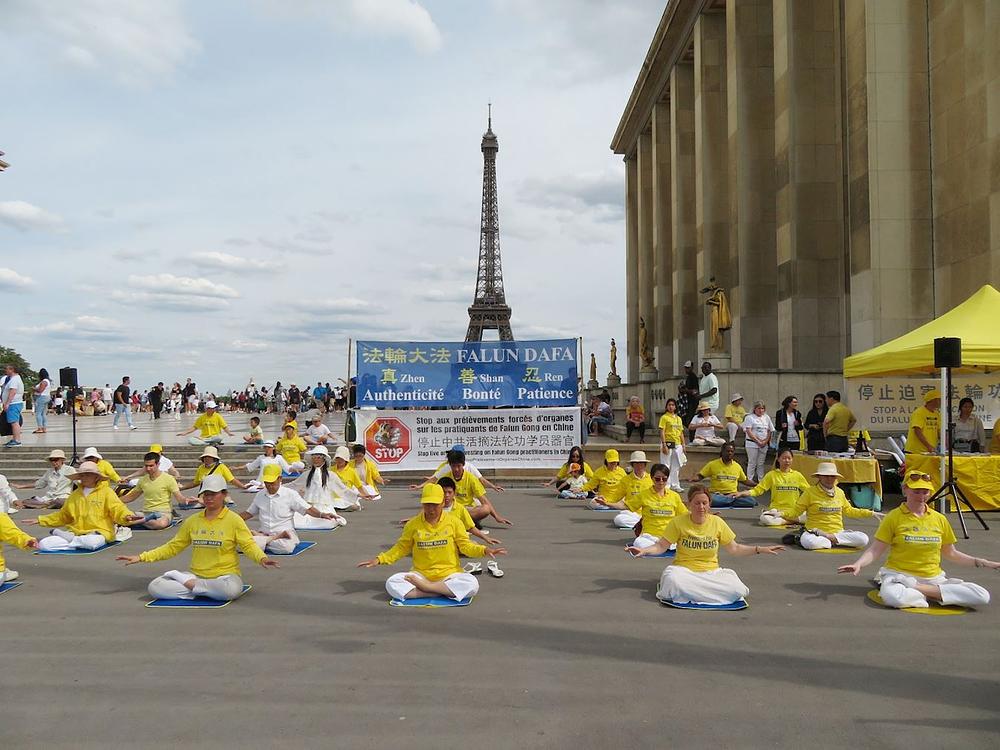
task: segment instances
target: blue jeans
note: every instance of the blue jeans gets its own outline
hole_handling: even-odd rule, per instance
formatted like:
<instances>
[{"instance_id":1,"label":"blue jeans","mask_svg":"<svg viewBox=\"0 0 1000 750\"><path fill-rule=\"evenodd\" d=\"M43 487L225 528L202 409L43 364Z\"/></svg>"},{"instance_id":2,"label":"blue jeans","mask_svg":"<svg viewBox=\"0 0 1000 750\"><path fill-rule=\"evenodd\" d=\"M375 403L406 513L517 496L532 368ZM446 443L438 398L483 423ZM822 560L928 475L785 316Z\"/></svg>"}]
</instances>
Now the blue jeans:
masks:
<instances>
[{"instance_id":1,"label":"blue jeans","mask_svg":"<svg viewBox=\"0 0 1000 750\"><path fill-rule=\"evenodd\" d=\"M41 395L35 397L33 405L34 413L36 419L37 427L43 429L47 427L47 409L51 399L48 395Z\"/></svg>"},{"instance_id":2,"label":"blue jeans","mask_svg":"<svg viewBox=\"0 0 1000 750\"><path fill-rule=\"evenodd\" d=\"M757 502L754 498L750 497L733 498L719 493L711 493L711 508L751 508L756 506Z\"/></svg>"},{"instance_id":3,"label":"blue jeans","mask_svg":"<svg viewBox=\"0 0 1000 750\"><path fill-rule=\"evenodd\" d=\"M132 416L130 406L126 404L121 404L115 403L115 414L113 424L113 426L118 426L119 420L122 415L124 415L127 423L130 428L132 425Z\"/></svg>"}]
</instances>

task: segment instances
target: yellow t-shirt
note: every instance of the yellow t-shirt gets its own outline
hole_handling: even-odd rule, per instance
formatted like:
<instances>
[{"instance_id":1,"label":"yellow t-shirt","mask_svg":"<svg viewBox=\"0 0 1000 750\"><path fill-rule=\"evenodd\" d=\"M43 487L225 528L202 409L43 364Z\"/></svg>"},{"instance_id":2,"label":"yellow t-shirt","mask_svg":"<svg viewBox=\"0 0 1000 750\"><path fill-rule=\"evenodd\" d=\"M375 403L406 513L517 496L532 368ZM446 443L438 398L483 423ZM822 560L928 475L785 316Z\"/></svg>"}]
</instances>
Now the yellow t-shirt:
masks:
<instances>
[{"instance_id":1,"label":"yellow t-shirt","mask_svg":"<svg viewBox=\"0 0 1000 750\"><path fill-rule=\"evenodd\" d=\"M199 438L205 439L219 435L228 425L222 416L217 412L210 416L206 413L199 415L195 421L193 427L200 429Z\"/></svg>"},{"instance_id":2,"label":"yellow t-shirt","mask_svg":"<svg viewBox=\"0 0 1000 750\"><path fill-rule=\"evenodd\" d=\"M665 443L683 444L683 422L680 416L675 413L665 412L660 418L658 426L661 431L661 439Z\"/></svg>"},{"instance_id":3,"label":"yellow t-shirt","mask_svg":"<svg viewBox=\"0 0 1000 750\"><path fill-rule=\"evenodd\" d=\"M211 474L215 475L219 475L225 478L227 483L232 483L234 480L234 476L230 470L225 464L220 462L217 466L216 470ZM205 477L209 475L211 468L202 464L197 469L194 478L195 484L201 484Z\"/></svg>"},{"instance_id":4,"label":"yellow t-shirt","mask_svg":"<svg viewBox=\"0 0 1000 750\"><path fill-rule=\"evenodd\" d=\"M453 513L444 513L436 525L430 525L420 513L409 520L403 529L400 538L392 548L378 555L379 564L389 565L407 555L412 555L413 560L412 569L432 581L441 580L462 570L459 564L459 553L472 558L482 557L486 551L484 546L472 543L458 516Z\"/></svg>"},{"instance_id":5,"label":"yellow t-shirt","mask_svg":"<svg viewBox=\"0 0 1000 750\"><path fill-rule=\"evenodd\" d=\"M290 464L302 461L301 454L307 450L307 446L301 437L295 436L291 438L282 438L278 440L275 446L276 452L280 455Z\"/></svg>"},{"instance_id":6,"label":"yellow t-shirt","mask_svg":"<svg viewBox=\"0 0 1000 750\"><path fill-rule=\"evenodd\" d=\"M794 469L784 472L778 469L772 469L762 478L759 484L750 491L750 495L755 497L762 495L765 491L770 491L770 509L779 511L784 515L790 515L799 499L801 493L807 490L810 486L804 475Z\"/></svg>"},{"instance_id":7,"label":"yellow t-shirt","mask_svg":"<svg viewBox=\"0 0 1000 750\"><path fill-rule=\"evenodd\" d=\"M27 544L33 538L18 528L6 513L0 513L0 573L6 572L6 567L5 560L2 553L2 544L8 544L15 545L22 549L27 549Z\"/></svg>"},{"instance_id":8,"label":"yellow t-shirt","mask_svg":"<svg viewBox=\"0 0 1000 750\"><path fill-rule=\"evenodd\" d=\"M593 474L581 490L586 491L593 491L607 498L609 494L613 495L615 486L625 478L626 473L620 466L616 466L613 470L609 470L606 465L601 465Z\"/></svg>"},{"instance_id":9,"label":"yellow t-shirt","mask_svg":"<svg viewBox=\"0 0 1000 750\"><path fill-rule=\"evenodd\" d=\"M120 500L106 482L102 482L87 495L84 495L82 487L78 487L69 495L61 509L53 513L37 517L38 525L45 527L67 527L73 534L80 535L95 532L102 534L108 542L115 540L115 525L125 525L131 512Z\"/></svg>"},{"instance_id":10,"label":"yellow t-shirt","mask_svg":"<svg viewBox=\"0 0 1000 750\"><path fill-rule=\"evenodd\" d=\"M556 476L557 480L562 480L569 477L569 463L562 465L558 471ZM593 476L594 471L587 462L583 462L582 467L582 474L589 479Z\"/></svg>"},{"instance_id":11,"label":"yellow t-shirt","mask_svg":"<svg viewBox=\"0 0 1000 750\"><path fill-rule=\"evenodd\" d=\"M382 477L376 464L372 459L367 456L365 456L363 460L365 471L366 483L374 487L378 483L382 483ZM354 473L358 473L357 464L352 463L352 467L356 468ZM360 480L360 474L358 474L359 478Z\"/></svg>"},{"instance_id":12,"label":"yellow t-shirt","mask_svg":"<svg viewBox=\"0 0 1000 750\"><path fill-rule=\"evenodd\" d=\"M667 489L662 497L655 490L651 488L639 495L625 500L628 509L642 516L642 533L658 537L662 536L667 526L674 518L689 512L679 496L675 491Z\"/></svg>"},{"instance_id":13,"label":"yellow t-shirt","mask_svg":"<svg viewBox=\"0 0 1000 750\"><path fill-rule=\"evenodd\" d=\"M684 567L696 572L712 571L718 568L718 551L721 546L726 546L735 540L735 534L731 529L719 516L709 515L702 524L698 525L691 520L690 514L676 516L669 523L661 536L677 546L674 564Z\"/></svg>"},{"instance_id":14,"label":"yellow t-shirt","mask_svg":"<svg viewBox=\"0 0 1000 750\"><path fill-rule=\"evenodd\" d=\"M806 513L805 528L809 530L817 530L827 533L833 534L844 530L843 516L858 518L871 518L874 511L852 507L840 487L835 487L834 496L829 496L818 484L809 486L797 501L789 516L790 520L796 519L804 512Z\"/></svg>"},{"instance_id":15,"label":"yellow t-shirt","mask_svg":"<svg viewBox=\"0 0 1000 750\"><path fill-rule=\"evenodd\" d=\"M627 506L630 499L637 497L646 491L652 489L653 485L650 474L647 472L640 478L633 474L628 474L619 482L614 486L609 488L608 494L603 496L608 502L617 502L624 499Z\"/></svg>"},{"instance_id":16,"label":"yellow t-shirt","mask_svg":"<svg viewBox=\"0 0 1000 750\"><path fill-rule=\"evenodd\" d=\"M180 490L175 478L169 474L162 472L156 479L150 479L147 474L139 478L137 488L142 492L144 500L143 511L171 514L171 496Z\"/></svg>"},{"instance_id":17,"label":"yellow t-shirt","mask_svg":"<svg viewBox=\"0 0 1000 750\"><path fill-rule=\"evenodd\" d=\"M352 464L348 463L341 469L337 469L336 466L331 467L333 472L339 477L346 487L358 490L363 492L363 485L359 477Z\"/></svg>"},{"instance_id":18,"label":"yellow t-shirt","mask_svg":"<svg viewBox=\"0 0 1000 750\"><path fill-rule=\"evenodd\" d=\"M190 571L200 578L214 578L231 574L242 576L236 551L237 547L250 559L259 564L266 556L254 541L245 521L236 513L224 508L218 516L211 520L207 519L204 511L194 514L182 523L173 539L163 545L141 553L139 557L144 562L152 562L169 559L190 546L192 551Z\"/></svg>"},{"instance_id":19,"label":"yellow t-shirt","mask_svg":"<svg viewBox=\"0 0 1000 750\"><path fill-rule=\"evenodd\" d=\"M738 491L738 481L747 481L746 475L741 465L735 459L726 465L721 458L709 462L698 472L702 478L711 480L709 488L711 493L730 494Z\"/></svg>"},{"instance_id":20,"label":"yellow t-shirt","mask_svg":"<svg viewBox=\"0 0 1000 750\"><path fill-rule=\"evenodd\" d=\"M474 527L475 524L466 507L454 501L451 506L445 509L446 512L451 514L458 518L465 530L467 531Z\"/></svg>"},{"instance_id":21,"label":"yellow t-shirt","mask_svg":"<svg viewBox=\"0 0 1000 750\"><path fill-rule=\"evenodd\" d=\"M923 516L918 518L904 504L886 514L875 535L876 539L890 546L886 567L921 578L932 578L942 574L940 563L942 546L956 543L956 537L950 523L944 515L928 507Z\"/></svg>"},{"instance_id":22,"label":"yellow t-shirt","mask_svg":"<svg viewBox=\"0 0 1000 750\"><path fill-rule=\"evenodd\" d=\"M738 406L732 403L731 403L726 406L724 414L726 423L732 421L741 426L747 413L747 410L741 405Z\"/></svg>"},{"instance_id":23,"label":"yellow t-shirt","mask_svg":"<svg viewBox=\"0 0 1000 750\"><path fill-rule=\"evenodd\" d=\"M925 439L932 446L937 446L940 423L940 412L932 412L924 406L920 406L911 414L907 438L904 450L909 453L926 453L928 449L917 438L914 428L920 428Z\"/></svg>"},{"instance_id":24,"label":"yellow t-shirt","mask_svg":"<svg viewBox=\"0 0 1000 750\"><path fill-rule=\"evenodd\" d=\"M847 437L851 421L855 418L850 409L840 402L836 402L829 410L824 420L827 425L827 434L837 436Z\"/></svg>"},{"instance_id":25,"label":"yellow t-shirt","mask_svg":"<svg viewBox=\"0 0 1000 750\"><path fill-rule=\"evenodd\" d=\"M456 504L464 506L472 506L475 500L485 495L485 488L479 479L468 470L464 471L461 480L456 479L452 471L450 470L444 475L451 478L456 484Z\"/></svg>"},{"instance_id":26,"label":"yellow t-shirt","mask_svg":"<svg viewBox=\"0 0 1000 750\"><path fill-rule=\"evenodd\" d=\"M101 474L107 478L110 482L117 483L121 482L121 477L110 462L104 459L102 459L97 462L97 467Z\"/></svg>"}]
</instances>

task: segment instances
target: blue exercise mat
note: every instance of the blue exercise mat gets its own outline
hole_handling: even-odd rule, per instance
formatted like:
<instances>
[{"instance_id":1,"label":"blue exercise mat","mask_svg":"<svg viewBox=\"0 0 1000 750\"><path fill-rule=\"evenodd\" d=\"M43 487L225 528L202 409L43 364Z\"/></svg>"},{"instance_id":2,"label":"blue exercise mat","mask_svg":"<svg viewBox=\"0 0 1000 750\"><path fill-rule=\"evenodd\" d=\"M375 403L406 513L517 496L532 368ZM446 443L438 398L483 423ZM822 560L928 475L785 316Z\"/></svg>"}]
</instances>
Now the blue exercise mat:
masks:
<instances>
[{"instance_id":1,"label":"blue exercise mat","mask_svg":"<svg viewBox=\"0 0 1000 750\"><path fill-rule=\"evenodd\" d=\"M642 557L651 558L671 558L675 557L676 550L668 550L664 552L656 555L645 555Z\"/></svg>"},{"instance_id":2,"label":"blue exercise mat","mask_svg":"<svg viewBox=\"0 0 1000 750\"><path fill-rule=\"evenodd\" d=\"M21 581L14 581L10 582L7 582L0 585L0 595L19 586L24 582Z\"/></svg>"},{"instance_id":3,"label":"blue exercise mat","mask_svg":"<svg viewBox=\"0 0 1000 750\"><path fill-rule=\"evenodd\" d=\"M221 608L226 606L236 600L226 601L221 601L199 597L192 599L155 599L145 604L146 608ZM240 598L253 588L248 584L244 584L243 589L240 595L237 599Z\"/></svg>"},{"instance_id":4,"label":"blue exercise mat","mask_svg":"<svg viewBox=\"0 0 1000 750\"><path fill-rule=\"evenodd\" d=\"M296 546L292 552L286 553L282 553L272 552L265 549L265 553L270 556L295 556L300 554L309 549L317 544L317 542L308 541L304 542L300 541ZM242 550L238 552L242 555Z\"/></svg>"},{"instance_id":5,"label":"blue exercise mat","mask_svg":"<svg viewBox=\"0 0 1000 750\"><path fill-rule=\"evenodd\" d=\"M715 605L711 604L687 603L678 603L667 600L659 600L663 605L678 609L699 610L708 610L731 611L742 610L747 608L748 604L744 598L728 604Z\"/></svg>"},{"instance_id":6,"label":"blue exercise mat","mask_svg":"<svg viewBox=\"0 0 1000 750\"><path fill-rule=\"evenodd\" d=\"M592 511L597 512L612 512L617 513L622 511L614 508L605 508L591 508Z\"/></svg>"},{"instance_id":7,"label":"blue exercise mat","mask_svg":"<svg viewBox=\"0 0 1000 750\"><path fill-rule=\"evenodd\" d=\"M122 543L118 541L108 542L105 546L92 550L83 548L49 551L38 550L33 553L35 554L66 555L88 555L98 553Z\"/></svg>"},{"instance_id":8,"label":"blue exercise mat","mask_svg":"<svg viewBox=\"0 0 1000 750\"><path fill-rule=\"evenodd\" d=\"M462 607L467 606L472 602L472 597L459 601L441 596L433 596L431 597L423 597L400 600L391 599L389 602L390 606L399 607L422 607L426 608L447 607Z\"/></svg>"},{"instance_id":9,"label":"blue exercise mat","mask_svg":"<svg viewBox=\"0 0 1000 750\"><path fill-rule=\"evenodd\" d=\"M302 473L294 472L284 472L280 475L282 479L296 479L300 477Z\"/></svg>"},{"instance_id":10,"label":"blue exercise mat","mask_svg":"<svg viewBox=\"0 0 1000 750\"><path fill-rule=\"evenodd\" d=\"M175 527L181 523L181 519L175 518L168 527L161 529L150 529L139 526L129 527L135 532L147 532L164 531L171 528Z\"/></svg>"}]
</instances>

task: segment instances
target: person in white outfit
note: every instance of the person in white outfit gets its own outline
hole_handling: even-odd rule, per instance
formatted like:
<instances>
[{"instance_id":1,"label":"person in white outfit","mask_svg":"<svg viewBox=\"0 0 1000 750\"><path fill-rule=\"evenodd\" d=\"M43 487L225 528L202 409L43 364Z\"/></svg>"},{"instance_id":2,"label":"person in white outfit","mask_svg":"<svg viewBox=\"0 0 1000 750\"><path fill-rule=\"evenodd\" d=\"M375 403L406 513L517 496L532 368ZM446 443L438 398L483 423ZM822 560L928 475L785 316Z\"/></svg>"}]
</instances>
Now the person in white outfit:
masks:
<instances>
[{"instance_id":1,"label":"person in white outfit","mask_svg":"<svg viewBox=\"0 0 1000 750\"><path fill-rule=\"evenodd\" d=\"M834 546L847 547L863 547L868 544L869 539L866 533L844 529L843 517L860 518L883 518L882 514L852 506L837 483L837 478L842 478L833 462L821 462L813 474L819 483L809 486L800 496L792 510L782 517L789 523L797 523L801 515L805 513L804 529L799 539L799 545L808 550L829 549Z\"/></svg>"},{"instance_id":2,"label":"person in white outfit","mask_svg":"<svg viewBox=\"0 0 1000 750\"><path fill-rule=\"evenodd\" d=\"M263 487L263 471L267 466L276 465L280 468L282 473L291 473L291 467L282 455L276 453L274 440L266 440L263 444L263 454L241 467L237 467L236 472L256 475L254 479L247 483L246 489L250 491L260 491Z\"/></svg>"},{"instance_id":3,"label":"person in white outfit","mask_svg":"<svg viewBox=\"0 0 1000 750\"><path fill-rule=\"evenodd\" d=\"M165 473L172 476L179 481L181 477L172 460L165 456L162 444L152 444L149 448L148 453L154 453L158 455L158 468L161 473ZM143 467L122 478L127 484L133 487L137 485L139 480L146 472L145 465Z\"/></svg>"},{"instance_id":4,"label":"person in white outfit","mask_svg":"<svg viewBox=\"0 0 1000 750\"><path fill-rule=\"evenodd\" d=\"M311 446L335 443L336 439L333 435L329 427L323 423L321 414L317 413L312 418L311 423L302 435L306 444Z\"/></svg>"},{"instance_id":5,"label":"person in white outfit","mask_svg":"<svg viewBox=\"0 0 1000 750\"><path fill-rule=\"evenodd\" d=\"M352 465L362 484L363 489L374 500L380 500L382 496L377 487L381 484L385 484L390 481L382 477L376 464L367 454L365 446L361 444L355 444L351 446Z\"/></svg>"},{"instance_id":6,"label":"person in white outfit","mask_svg":"<svg viewBox=\"0 0 1000 750\"><path fill-rule=\"evenodd\" d=\"M280 467L272 463L264 468L262 478L265 487L257 493L246 511L240 514L245 521L257 517L259 529L251 532L255 542L262 551L278 554L291 554L299 542L294 526L294 518L296 514L334 522L341 518L336 512L322 512L311 506L291 487L282 486Z\"/></svg>"},{"instance_id":7,"label":"person in white outfit","mask_svg":"<svg viewBox=\"0 0 1000 750\"><path fill-rule=\"evenodd\" d=\"M33 489L37 491L33 497L13 503L15 508L60 508L72 491L72 483L69 477L74 473L73 469L66 464L65 452L56 448L48 455L49 468L33 483L12 484L15 489Z\"/></svg>"},{"instance_id":8,"label":"person in white outfit","mask_svg":"<svg viewBox=\"0 0 1000 750\"><path fill-rule=\"evenodd\" d=\"M665 404L665 412L661 417L658 424L660 431L660 463L664 464L669 469L669 488L677 491L681 491L680 478L680 470L687 462L686 454L684 448L684 434L685 430L682 419L678 412L678 404L676 399L668 398Z\"/></svg>"},{"instance_id":9,"label":"person in white outfit","mask_svg":"<svg viewBox=\"0 0 1000 750\"><path fill-rule=\"evenodd\" d=\"M904 503L885 515L875 535L875 540L854 563L839 567L837 572L858 575L863 568L878 559L888 551L888 559L875 578L882 601L891 608L927 608L931 601L945 605L956 605L974 608L989 605L990 593L978 584L947 576L940 566L942 555L957 565L995 570L1000 569L1000 562L968 555L959 551L956 546L956 537L947 518L928 506L927 502L934 488L930 475L910 470L906 475L903 485Z\"/></svg>"},{"instance_id":10,"label":"person in white outfit","mask_svg":"<svg viewBox=\"0 0 1000 750\"><path fill-rule=\"evenodd\" d=\"M774 425L770 417L766 412L766 404L759 400L754 402L752 411L744 417L742 425L745 435L745 448L747 455L747 478L754 482L760 482L766 472L765 465L771 437L774 431Z\"/></svg>"},{"instance_id":11,"label":"person in white outfit","mask_svg":"<svg viewBox=\"0 0 1000 750\"><path fill-rule=\"evenodd\" d=\"M782 545L762 546L741 544L735 541L735 534L722 518L711 513L711 501L707 487L695 485L689 489L687 504L690 513L674 517L667 526L661 538L656 543L646 547L630 546L627 550L635 557L660 554L669 549L671 544L676 544L676 555L672 564L663 571L656 594L657 598L675 603L687 603L716 605L731 604L747 596L750 591L733 570L719 567L718 552L720 548L735 556L762 554L777 554L784 550Z\"/></svg>"},{"instance_id":12,"label":"person in white outfit","mask_svg":"<svg viewBox=\"0 0 1000 750\"><path fill-rule=\"evenodd\" d=\"M310 506L324 513L337 513L341 510L353 511L359 509L361 504L357 492L345 485L335 472L331 471L329 466L330 458L326 446L316 446L307 453L312 465L297 479L293 485ZM337 520L327 520L296 513L294 521L297 529L332 529L338 525L346 525L346 520L339 516Z\"/></svg>"},{"instance_id":13,"label":"person in white outfit","mask_svg":"<svg viewBox=\"0 0 1000 750\"><path fill-rule=\"evenodd\" d=\"M18 500L8 481L4 475L0 474L0 513L16 513L18 509Z\"/></svg>"},{"instance_id":14,"label":"person in white outfit","mask_svg":"<svg viewBox=\"0 0 1000 750\"><path fill-rule=\"evenodd\" d=\"M698 446L711 445L722 446L727 440L716 435L716 430L722 427L721 421L712 413L712 408L710 404L703 401L698 404L696 414L689 423L689 429L694 429L694 438L691 443Z\"/></svg>"}]
</instances>

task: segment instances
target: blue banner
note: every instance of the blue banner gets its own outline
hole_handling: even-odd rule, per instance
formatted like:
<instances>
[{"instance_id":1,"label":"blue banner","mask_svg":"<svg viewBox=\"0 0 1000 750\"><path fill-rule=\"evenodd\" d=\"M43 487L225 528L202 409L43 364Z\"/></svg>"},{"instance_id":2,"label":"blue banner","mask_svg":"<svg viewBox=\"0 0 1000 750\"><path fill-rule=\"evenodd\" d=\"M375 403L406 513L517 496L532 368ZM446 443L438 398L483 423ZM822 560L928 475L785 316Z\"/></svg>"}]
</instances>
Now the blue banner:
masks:
<instances>
[{"instance_id":1,"label":"blue banner","mask_svg":"<svg viewBox=\"0 0 1000 750\"><path fill-rule=\"evenodd\" d=\"M578 394L577 340L573 339L503 342L393 342L361 341L357 342L357 405L383 408L418 407L506 406L576 406Z\"/></svg>"}]
</instances>

